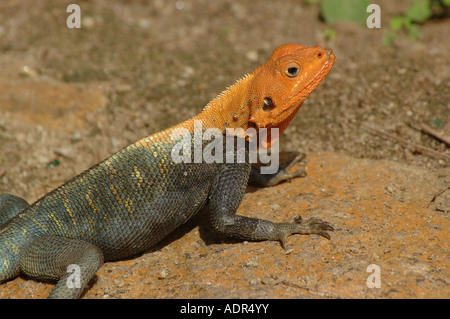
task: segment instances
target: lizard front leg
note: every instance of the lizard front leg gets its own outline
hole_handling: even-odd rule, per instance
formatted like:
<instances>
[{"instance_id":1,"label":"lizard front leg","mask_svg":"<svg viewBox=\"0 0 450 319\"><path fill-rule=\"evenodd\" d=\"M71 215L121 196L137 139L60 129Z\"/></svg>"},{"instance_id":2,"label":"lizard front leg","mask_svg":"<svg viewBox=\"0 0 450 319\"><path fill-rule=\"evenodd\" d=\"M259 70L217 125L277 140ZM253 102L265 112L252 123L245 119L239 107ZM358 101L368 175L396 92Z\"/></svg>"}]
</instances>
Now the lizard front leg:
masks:
<instances>
[{"instance_id":1,"label":"lizard front leg","mask_svg":"<svg viewBox=\"0 0 450 319\"><path fill-rule=\"evenodd\" d=\"M246 240L271 240L280 241L284 249L287 237L293 234L316 234L329 239L330 235L326 232L334 230L329 224L316 218L312 218L302 221L300 217L294 217L293 221L288 223L275 223L265 220L240 216L235 214L244 194L251 168L250 164L224 164L219 170L212 187L209 199L211 224L217 230L228 235Z\"/></svg>"}]
</instances>

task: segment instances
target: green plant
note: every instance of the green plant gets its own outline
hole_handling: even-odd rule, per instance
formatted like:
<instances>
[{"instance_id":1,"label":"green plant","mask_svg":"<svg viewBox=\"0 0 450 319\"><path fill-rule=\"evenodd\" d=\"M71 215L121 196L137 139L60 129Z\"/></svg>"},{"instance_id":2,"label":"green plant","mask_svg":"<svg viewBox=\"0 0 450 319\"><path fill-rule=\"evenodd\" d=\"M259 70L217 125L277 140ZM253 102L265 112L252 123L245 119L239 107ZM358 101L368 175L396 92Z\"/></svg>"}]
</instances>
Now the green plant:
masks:
<instances>
[{"instance_id":1,"label":"green plant","mask_svg":"<svg viewBox=\"0 0 450 319\"><path fill-rule=\"evenodd\" d=\"M367 7L370 3L370 0L322 0L320 3L320 9L321 15L324 21L329 24L339 21L344 21L356 23L361 25L365 25L367 17L367 13L366 11ZM322 32L325 39L330 40L334 40L337 36L337 32L330 27L326 27ZM307 4L315 4L319 2L319 0L305 0Z\"/></svg>"},{"instance_id":2,"label":"green plant","mask_svg":"<svg viewBox=\"0 0 450 319\"><path fill-rule=\"evenodd\" d=\"M328 40L335 40L337 36L337 32L331 28L326 27L322 32L323 37Z\"/></svg>"},{"instance_id":3,"label":"green plant","mask_svg":"<svg viewBox=\"0 0 450 319\"><path fill-rule=\"evenodd\" d=\"M370 4L370 0L323 0L321 3L321 14L326 23L332 23L338 21L347 21L356 23L362 25L366 25L367 14L366 10L369 4Z\"/></svg>"},{"instance_id":4,"label":"green plant","mask_svg":"<svg viewBox=\"0 0 450 319\"><path fill-rule=\"evenodd\" d=\"M402 29L407 31L410 39L418 39L421 35L418 25L425 22L433 16L433 8L442 8L450 5L450 0L410 0L411 4L407 9L404 15L397 16L391 19L390 23L390 27L383 40L383 45L390 45L390 43L398 37L399 31L400 33Z\"/></svg>"}]
</instances>

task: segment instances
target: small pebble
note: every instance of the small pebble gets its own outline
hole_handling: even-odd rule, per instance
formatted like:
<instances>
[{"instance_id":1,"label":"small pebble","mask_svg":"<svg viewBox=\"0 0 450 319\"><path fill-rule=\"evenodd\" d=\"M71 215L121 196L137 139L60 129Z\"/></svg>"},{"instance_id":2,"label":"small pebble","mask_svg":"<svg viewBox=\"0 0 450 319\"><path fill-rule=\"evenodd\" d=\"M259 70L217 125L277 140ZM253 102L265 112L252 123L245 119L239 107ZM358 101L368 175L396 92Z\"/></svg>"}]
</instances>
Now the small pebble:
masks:
<instances>
[{"instance_id":1,"label":"small pebble","mask_svg":"<svg viewBox=\"0 0 450 319\"><path fill-rule=\"evenodd\" d=\"M158 274L158 279L166 279L168 277L169 273L170 272L166 269L164 268L160 270Z\"/></svg>"}]
</instances>

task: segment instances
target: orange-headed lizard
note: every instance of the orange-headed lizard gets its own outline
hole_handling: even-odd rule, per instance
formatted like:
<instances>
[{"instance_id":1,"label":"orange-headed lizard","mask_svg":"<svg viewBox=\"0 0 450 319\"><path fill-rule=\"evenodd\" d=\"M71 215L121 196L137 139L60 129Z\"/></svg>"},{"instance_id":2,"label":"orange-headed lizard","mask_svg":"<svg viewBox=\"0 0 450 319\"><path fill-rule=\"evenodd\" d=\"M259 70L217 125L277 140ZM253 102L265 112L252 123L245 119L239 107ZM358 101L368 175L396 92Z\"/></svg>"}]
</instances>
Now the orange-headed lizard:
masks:
<instances>
[{"instance_id":1,"label":"orange-headed lizard","mask_svg":"<svg viewBox=\"0 0 450 319\"><path fill-rule=\"evenodd\" d=\"M274 185L284 180L298 176L298 172L290 173L283 169L271 174L263 175L251 166L249 159L249 145L264 134L262 148L268 148L278 139L271 129L278 129L280 135L295 115L306 98L324 78L335 62L333 51L321 48L287 44L277 48L267 62L238 81L209 103L199 115L175 126L141 139L126 147L47 194L31 205L17 197L6 194L0 196L0 283L22 274L40 280L52 280L57 282L49 297L54 298L79 298L103 262L127 258L146 251L208 204L210 222L217 231L246 240L280 240L283 244L290 234L316 234L329 238L327 232L334 229L316 217L302 221L298 218L288 223L279 223L236 215L249 180L261 186ZM224 161L211 161L202 156L197 162L188 142L195 143L194 129L199 122L203 133L212 128L224 135L224 140L238 143L243 138L225 134L227 128L253 129L254 134L246 137L245 162L238 162L238 150L223 148L223 154L218 154L219 147L214 150ZM179 153L189 156L175 161L173 151L183 141L173 133L179 130L192 136L182 146ZM199 152L204 152L208 145L202 140ZM78 281L72 281L74 271L78 271Z\"/></svg>"}]
</instances>

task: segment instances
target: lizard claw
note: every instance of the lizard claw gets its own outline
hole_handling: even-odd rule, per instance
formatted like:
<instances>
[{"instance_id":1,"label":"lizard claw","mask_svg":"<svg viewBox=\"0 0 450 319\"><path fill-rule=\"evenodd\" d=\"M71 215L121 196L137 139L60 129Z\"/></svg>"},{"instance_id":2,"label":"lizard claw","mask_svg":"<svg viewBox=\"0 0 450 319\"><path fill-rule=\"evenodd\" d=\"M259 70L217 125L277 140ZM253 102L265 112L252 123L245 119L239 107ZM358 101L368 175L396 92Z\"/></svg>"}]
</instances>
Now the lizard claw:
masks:
<instances>
[{"instance_id":1,"label":"lizard claw","mask_svg":"<svg viewBox=\"0 0 450 319\"><path fill-rule=\"evenodd\" d=\"M306 158L306 154L302 153L299 153L284 169L287 171L288 170L293 166L299 162Z\"/></svg>"},{"instance_id":2,"label":"lizard claw","mask_svg":"<svg viewBox=\"0 0 450 319\"><path fill-rule=\"evenodd\" d=\"M334 228L326 222L325 222L318 218L313 217L305 220L299 215L295 215L290 218L289 223L280 224L280 228L279 239L283 248L286 249L286 243L287 237L293 234L306 234L304 235L314 234L319 235L329 240L330 240L330 236L326 231L334 231Z\"/></svg>"},{"instance_id":3,"label":"lizard claw","mask_svg":"<svg viewBox=\"0 0 450 319\"><path fill-rule=\"evenodd\" d=\"M299 169L291 173L288 172L290 168L305 158L307 156L303 153L299 153L286 167L279 169L278 173L271 183L271 185L276 185L280 183L281 182L286 181L291 182L291 180L296 178L299 177L306 177L306 173L303 169Z\"/></svg>"},{"instance_id":4,"label":"lizard claw","mask_svg":"<svg viewBox=\"0 0 450 319\"><path fill-rule=\"evenodd\" d=\"M302 223L303 222L303 218L299 215L295 215L293 216L289 219L289 223L298 224Z\"/></svg>"},{"instance_id":5,"label":"lizard claw","mask_svg":"<svg viewBox=\"0 0 450 319\"><path fill-rule=\"evenodd\" d=\"M287 166L279 170L283 171L281 172L282 178L280 175L280 179L286 180L290 182L293 179L299 177L304 177L308 174L302 169L297 170L291 173L288 173L288 170L295 165L307 157L304 153L299 153Z\"/></svg>"}]
</instances>

